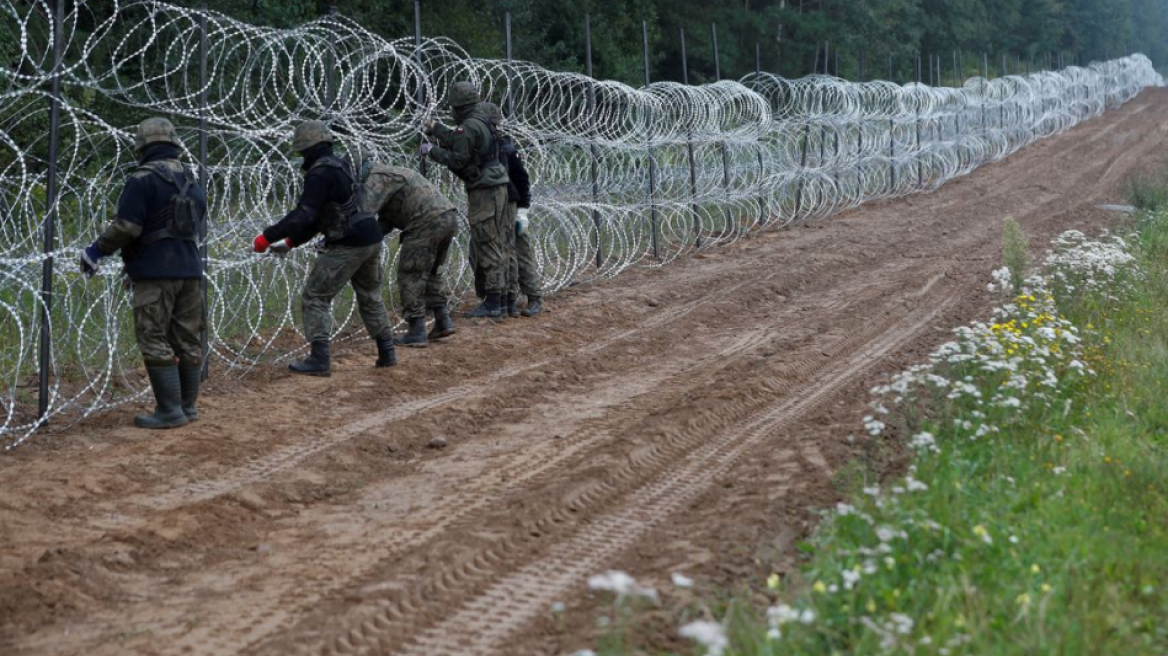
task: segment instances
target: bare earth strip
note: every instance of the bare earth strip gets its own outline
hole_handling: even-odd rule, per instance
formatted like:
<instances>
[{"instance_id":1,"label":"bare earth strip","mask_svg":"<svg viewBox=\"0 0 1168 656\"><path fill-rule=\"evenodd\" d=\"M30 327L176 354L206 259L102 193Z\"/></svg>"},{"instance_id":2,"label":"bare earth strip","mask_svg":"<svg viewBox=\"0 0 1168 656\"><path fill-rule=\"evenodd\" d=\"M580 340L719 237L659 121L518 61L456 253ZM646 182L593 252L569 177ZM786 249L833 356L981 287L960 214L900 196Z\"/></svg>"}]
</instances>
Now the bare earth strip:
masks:
<instances>
[{"instance_id":1,"label":"bare earth strip","mask_svg":"<svg viewBox=\"0 0 1168 656\"><path fill-rule=\"evenodd\" d=\"M47 436L0 463L0 652L7 654L420 654L559 653L588 638L588 602L573 605L567 628L550 629L543 620L552 601L577 599L586 576L615 565L658 579L690 552L694 572L743 561L723 536L777 530L768 515L786 517L831 502L831 474L848 456L847 433L833 419L863 415L863 390L877 375L944 340L946 328L985 312L985 275L997 264L1001 217L1011 213L1036 238L1108 221L1093 205L1115 199L1124 174L1152 165L1165 145L1168 92L1152 89L1127 106L926 196L874 205L809 226L768 234L658 270L633 271L615 281L567 290L544 317L479 326L463 322L453 342L402 354L399 368L374 371L368 344L345 349L331 380L303 380L273 369L239 383L221 379L212 384L202 422L157 436L127 429L129 408ZM435 435L447 439L445 450L425 447ZM759 512L737 512L747 498Z\"/></svg>"}]
</instances>

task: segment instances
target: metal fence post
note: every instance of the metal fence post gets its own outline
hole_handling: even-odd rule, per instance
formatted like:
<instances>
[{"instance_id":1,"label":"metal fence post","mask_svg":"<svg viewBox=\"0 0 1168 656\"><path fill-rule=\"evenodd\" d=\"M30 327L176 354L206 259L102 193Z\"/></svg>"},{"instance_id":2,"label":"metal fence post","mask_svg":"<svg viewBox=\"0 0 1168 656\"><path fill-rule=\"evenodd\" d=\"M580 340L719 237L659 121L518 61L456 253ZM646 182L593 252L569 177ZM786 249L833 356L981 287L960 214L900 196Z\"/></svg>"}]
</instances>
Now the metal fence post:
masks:
<instances>
[{"instance_id":1,"label":"metal fence post","mask_svg":"<svg viewBox=\"0 0 1168 656\"><path fill-rule=\"evenodd\" d=\"M916 112L915 125L917 158L918 180L918 188L923 187L923 163L920 158L921 144L921 132L920 105L919 96L916 100ZM923 83L922 60L919 52L916 59L916 73L918 86ZM920 94L919 89L914 89L915 94Z\"/></svg>"},{"instance_id":2,"label":"metal fence post","mask_svg":"<svg viewBox=\"0 0 1168 656\"><path fill-rule=\"evenodd\" d=\"M598 273L601 267L603 259L602 247L601 223L598 209L599 199L599 168L597 147L594 139L590 141L591 172L593 205L592 214L593 221L597 236L595 259ZM586 73L589 79L593 79L592 35L590 14L585 14ZM591 128L596 129L596 105L595 86L594 82L589 84L588 91L588 109Z\"/></svg>"},{"instance_id":3,"label":"metal fence post","mask_svg":"<svg viewBox=\"0 0 1168 656\"><path fill-rule=\"evenodd\" d=\"M723 176L723 187L728 199L729 197L730 183L728 150L725 141L720 141L719 144L722 160ZM715 80L721 82L719 45L716 24L711 22L711 31L713 55L715 67ZM731 222L731 218L729 215L729 209L724 208L723 212L727 227ZM734 225L735 233L738 233L738 226Z\"/></svg>"},{"instance_id":4,"label":"metal fence post","mask_svg":"<svg viewBox=\"0 0 1168 656\"><path fill-rule=\"evenodd\" d=\"M208 44L207 3L201 3L199 51L200 90L199 95L199 137L198 141L199 179L200 185L206 194L209 186L207 116L207 87L208 83L207 74ZM209 305L209 289L206 279L206 274L209 263L208 227L204 225L204 233L200 236L200 253L203 264L204 276L201 282L204 312L204 322L200 337L202 358L201 369L201 379L205 381L209 375L209 330L207 318L207 309Z\"/></svg>"},{"instance_id":5,"label":"metal fence post","mask_svg":"<svg viewBox=\"0 0 1168 656\"><path fill-rule=\"evenodd\" d=\"M63 54L63 22L64 0L56 0L53 4L53 39L54 59L51 84L48 168L46 183L46 213L43 228L43 251L45 258L42 263L41 305L38 374L38 419L44 421L48 414L49 398L49 377L52 355L51 314L53 297L54 265L53 252L56 246L56 226L59 212L58 161L60 133L60 76Z\"/></svg>"},{"instance_id":6,"label":"metal fence post","mask_svg":"<svg viewBox=\"0 0 1168 656\"><path fill-rule=\"evenodd\" d=\"M329 48L327 62L327 92L328 96L327 100L328 108L325 115L331 116L335 108L337 96L337 89L336 70L337 66L335 49ZM337 12L337 8L336 4L330 4L328 11L330 17L335 16Z\"/></svg>"},{"instance_id":7,"label":"metal fence post","mask_svg":"<svg viewBox=\"0 0 1168 656\"><path fill-rule=\"evenodd\" d=\"M656 188L656 178L655 163L651 141L651 135L646 134L649 181L649 195L651 215L652 245L654 259L659 259L658 228L658 218L655 200ZM650 68L649 45L647 21L642 21L642 27L645 89L647 90L651 82L650 75ZM652 115L647 113L651 121Z\"/></svg>"},{"instance_id":8,"label":"metal fence post","mask_svg":"<svg viewBox=\"0 0 1168 656\"><path fill-rule=\"evenodd\" d=\"M414 0L414 39L415 51L414 56L419 68L419 72L422 72L422 63L420 51L422 41L421 30L421 17L420 0ZM416 99L417 104L420 106L426 101L424 94L425 88L423 84L419 84L417 88ZM422 175L426 177L428 170L426 156L419 154L419 170Z\"/></svg>"},{"instance_id":9,"label":"metal fence post","mask_svg":"<svg viewBox=\"0 0 1168 656\"><path fill-rule=\"evenodd\" d=\"M696 201L697 194L695 157L690 126L686 125L687 143L686 141L690 182L691 204L693 216L693 228L695 236L695 247L700 248L702 244L700 211ZM679 29L683 75L683 84L689 86L688 73L688 59L684 27Z\"/></svg>"},{"instance_id":10,"label":"metal fence post","mask_svg":"<svg viewBox=\"0 0 1168 656\"><path fill-rule=\"evenodd\" d=\"M505 42L506 60L509 64L513 59L512 24L512 16L510 11L506 11L505 16ZM507 116L510 117L514 115L514 104L513 100L511 70L508 66L506 77L507 82L506 101L504 104Z\"/></svg>"},{"instance_id":11,"label":"metal fence post","mask_svg":"<svg viewBox=\"0 0 1168 656\"><path fill-rule=\"evenodd\" d=\"M767 204L764 199L762 183L765 175L765 169L763 153L763 145L760 140L757 153L758 157L759 175L759 216L760 228L765 221ZM756 65L755 69L756 77L756 85L761 77L761 45L756 41Z\"/></svg>"}]
</instances>

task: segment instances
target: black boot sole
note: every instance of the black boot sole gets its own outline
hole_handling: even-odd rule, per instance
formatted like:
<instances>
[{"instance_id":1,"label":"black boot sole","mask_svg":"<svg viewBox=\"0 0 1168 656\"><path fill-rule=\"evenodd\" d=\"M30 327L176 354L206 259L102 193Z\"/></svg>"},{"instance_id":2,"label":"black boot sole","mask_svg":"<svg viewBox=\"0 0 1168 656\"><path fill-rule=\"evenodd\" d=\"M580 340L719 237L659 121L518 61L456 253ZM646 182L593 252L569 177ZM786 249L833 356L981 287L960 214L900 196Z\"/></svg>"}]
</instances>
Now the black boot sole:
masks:
<instances>
[{"instance_id":1,"label":"black boot sole","mask_svg":"<svg viewBox=\"0 0 1168 656\"><path fill-rule=\"evenodd\" d=\"M331 371L304 371L290 368L289 371L296 374L301 375L317 377L331 377Z\"/></svg>"},{"instance_id":2,"label":"black boot sole","mask_svg":"<svg viewBox=\"0 0 1168 656\"><path fill-rule=\"evenodd\" d=\"M395 337L394 342L395 347L400 346L415 348L427 348L429 340L417 342L412 342L401 340Z\"/></svg>"},{"instance_id":3,"label":"black boot sole","mask_svg":"<svg viewBox=\"0 0 1168 656\"><path fill-rule=\"evenodd\" d=\"M138 428L152 430L163 430L183 427L191 421L184 416L181 422L177 420L171 423L159 424L150 424L140 421L139 417L135 417L134 422L134 426Z\"/></svg>"},{"instance_id":4,"label":"black boot sole","mask_svg":"<svg viewBox=\"0 0 1168 656\"><path fill-rule=\"evenodd\" d=\"M428 339L431 341L442 339L448 337L453 336L457 331L453 329L439 333L432 333L428 335Z\"/></svg>"}]
</instances>

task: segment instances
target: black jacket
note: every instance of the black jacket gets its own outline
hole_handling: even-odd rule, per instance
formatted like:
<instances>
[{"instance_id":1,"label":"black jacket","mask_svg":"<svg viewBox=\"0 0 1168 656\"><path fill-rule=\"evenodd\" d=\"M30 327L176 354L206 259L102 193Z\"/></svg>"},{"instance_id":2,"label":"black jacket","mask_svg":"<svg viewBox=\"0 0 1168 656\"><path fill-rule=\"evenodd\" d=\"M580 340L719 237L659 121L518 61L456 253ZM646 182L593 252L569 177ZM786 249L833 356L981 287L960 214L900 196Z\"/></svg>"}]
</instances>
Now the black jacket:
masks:
<instances>
[{"instance_id":1,"label":"black jacket","mask_svg":"<svg viewBox=\"0 0 1168 656\"><path fill-rule=\"evenodd\" d=\"M500 159L506 166L509 178L508 191L510 202L516 202L519 208L529 208L531 202L529 177L522 159L513 141L509 138L503 138L501 142Z\"/></svg>"},{"instance_id":2,"label":"black jacket","mask_svg":"<svg viewBox=\"0 0 1168 656\"><path fill-rule=\"evenodd\" d=\"M131 243L121 246L126 274L133 280L162 279L200 279L203 275L202 260L197 242L182 239L166 238L144 246L136 245L153 233L166 228L167 219L158 215L170 206L172 197L178 194L179 190L167 182L159 175L139 169L132 173L124 187L117 205L116 223L129 229L130 225L141 227L141 234ZM157 144L149 147L143 153L140 164L165 160L179 160L178 147L167 144ZM204 191L195 180L188 193L206 214L206 199Z\"/></svg>"},{"instance_id":3,"label":"black jacket","mask_svg":"<svg viewBox=\"0 0 1168 656\"><path fill-rule=\"evenodd\" d=\"M277 223L265 229L262 234L272 244L289 237L294 245L303 245L322 232L317 220L329 202L341 204L348 202L352 194L352 180L341 170L324 166L309 170L319 158L333 154L331 144L319 144L304 153L303 169L309 171L305 178L303 190L296 207ZM374 217L354 225L352 233L342 239L327 242L327 246L341 246L358 247L379 243L382 239L380 228Z\"/></svg>"}]
</instances>

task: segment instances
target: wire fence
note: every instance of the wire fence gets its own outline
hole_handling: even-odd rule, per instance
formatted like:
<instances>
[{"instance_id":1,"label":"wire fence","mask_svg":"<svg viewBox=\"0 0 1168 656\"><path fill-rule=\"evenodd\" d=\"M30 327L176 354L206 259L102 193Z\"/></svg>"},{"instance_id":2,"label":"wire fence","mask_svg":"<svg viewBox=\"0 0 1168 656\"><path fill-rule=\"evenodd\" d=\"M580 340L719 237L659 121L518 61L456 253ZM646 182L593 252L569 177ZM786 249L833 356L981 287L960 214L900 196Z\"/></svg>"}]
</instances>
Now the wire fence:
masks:
<instances>
[{"instance_id":1,"label":"wire fence","mask_svg":"<svg viewBox=\"0 0 1168 656\"><path fill-rule=\"evenodd\" d=\"M171 117L179 127L187 160L204 176L212 225L207 241L208 357L216 374L244 375L260 364L290 358L302 350L296 298L313 259L309 248L284 258L250 253L251 238L295 204L300 184L299 161L289 150L290 132L299 121L323 117L334 127L341 150L380 162L419 167L415 152L425 121L447 116L441 102L452 82L471 79L508 112L506 128L524 152L533 183L532 233L546 288L552 292L574 283L612 277L633 266L662 266L696 249L725 245L755 232L834 214L872 200L927 191L1122 104L1161 79L1144 56L996 79L972 78L956 89L884 82L855 83L820 75L794 80L763 72L700 86L648 80L641 89L580 74L549 71L529 62L474 59L449 40L412 37L389 42L335 13L289 31L244 24L214 12L145 1L116 3L98 18L82 0L64 13L62 0L0 0L0 32L9 31L17 65L0 71L0 443L10 450L51 421L61 426L146 395L147 388L133 339L127 291L117 267L108 265L91 281L80 275L75 261L111 217L121 183L133 165L132 126L107 123L110 108ZM337 340L360 335L353 299L345 295L335 305ZM471 288L462 227L448 272L459 295ZM396 312L396 244L390 244L384 259L387 299ZM465 203L460 183L438 166L426 171L451 199Z\"/></svg>"}]
</instances>

